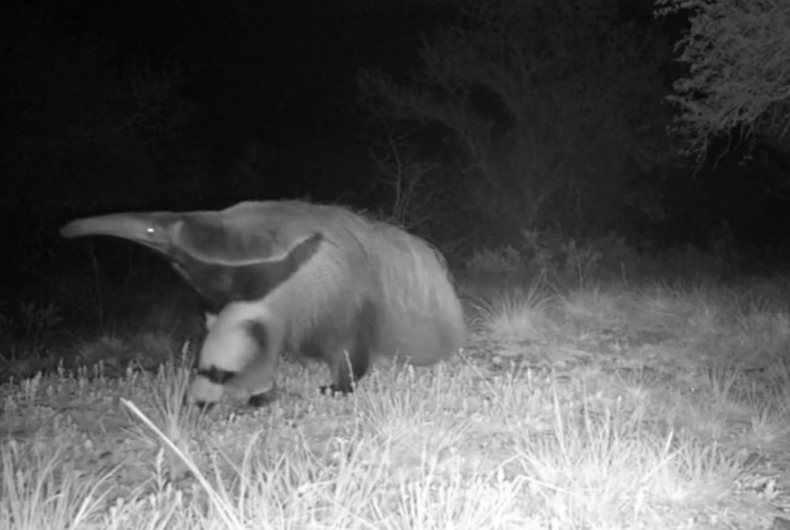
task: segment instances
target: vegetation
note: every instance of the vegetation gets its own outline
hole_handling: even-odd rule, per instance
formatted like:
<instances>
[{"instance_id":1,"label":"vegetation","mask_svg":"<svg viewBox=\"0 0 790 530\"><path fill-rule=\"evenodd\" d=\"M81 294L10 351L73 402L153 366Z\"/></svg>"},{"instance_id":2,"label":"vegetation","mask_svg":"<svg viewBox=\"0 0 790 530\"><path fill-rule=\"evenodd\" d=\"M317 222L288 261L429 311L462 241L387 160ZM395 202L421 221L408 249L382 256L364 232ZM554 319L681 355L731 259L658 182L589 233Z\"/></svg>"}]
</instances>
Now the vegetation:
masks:
<instances>
[{"instance_id":1,"label":"vegetation","mask_svg":"<svg viewBox=\"0 0 790 530\"><path fill-rule=\"evenodd\" d=\"M732 282L699 280L723 264L695 253L674 257L686 280L670 283L636 274L637 252L610 273L606 246L595 252L582 248L572 255L593 256L585 269L563 259L529 259L527 250L486 251L470 259L459 288L468 308L470 335L464 353L431 369L402 370L382 364L347 398L322 397L317 389L327 376L322 365L285 362L280 380L283 393L270 407L252 411L228 400L205 416L182 404L190 377L191 342L178 349L176 337L163 332L74 342L84 362L13 379L0 386L0 526L11 529L170 528L680 528L717 527L762 528L789 506L788 481L778 470L786 467L790 373L784 353L790 345L789 282L781 279ZM43 328L59 326L54 309L27 312L47 316ZM643 255L639 270L650 270Z\"/></svg>"},{"instance_id":2,"label":"vegetation","mask_svg":"<svg viewBox=\"0 0 790 530\"><path fill-rule=\"evenodd\" d=\"M687 177L692 164L681 165L676 138L666 134L674 104L681 110L675 129L690 154L708 153L713 138L762 138L778 153L787 152L786 2L660 0L657 22L651 4L606 0L473 0L459 4L440 1L397 3L404 18L423 7L448 24L427 31L413 68L403 76L371 68L358 77L364 102L386 134L374 148L377 180L363 185L383 190L389 205L379 213L415 232L444 235L468 315L469 341L463 352L431 369L399 369L382 363L345 399L318 394L328 375L322 365L282 362L279 399L264 409L250 410L228 399L205 415L185 403L200 324L192 294L172 272L109 243L65 251L52 242L60 215L150 205L151 195L171 209L284 191L296 158L308 168L301 182L331 181L333 195L361 187L354 164L333 169L282 128L332 106L314 122L350 120L345 104L308 103L296 86L287 89L290 106L264 88L298 66L300 82L325 89L349 73L313 56L310 64L282 56L279 70L256 73L269 58L260 1L228 11L198 5L206 31L197 31L184 45L205 53L186 69L204 77L182 78L179 63L160 56L156 67L142 66L98 38L75 39L46 9L26 11L5 37L0 104L8 115L0 130L8 144L0 159L10 181L0 208L18 227L20 211L38 220L16 235L2 267L13 270L0 298L0 529L460 529L620 529L763 528L790 524L790 363L790 279L736 252L737 232L750 241L784 223L765 223L766 204L786 214L786 175L780 171L724 193L757 228L742 233L729 224L732 202L716 201L720 173L691 194L696 179L668 194L669 175ZM232 142L254 130L283 141L268 146L253 138L234 165L211 138ZM350 32L368 11L355 4L341 21ZM672 32L678 30L681 77L672 74ZM670 235L671 251L649 241L655 227ZM366 31L395 27L380 12L376 20ZM282 120L257 127L268 108ZM347 154L331 142L321 145L342 159ZM292 148L273 163L278 147Z\"/></svg>"},{"instance_id":3,"label":"vegetation","mask_svg":"<svg viewBox=\"0 0 790 530\"><path fill-rule=\"evenodd\" d=\"M619 1L552 0L466 1L458 21L430 34L420 49L420 65L401 80L380 71L368 71L359 78L371 112L383 121L411 130L414 144L439 135L457 160L451 181L456 189L455 209L466 212L490 232L512 234L513 230L558 228L567 234L599 234L606 231L624 210L634 208L652 216L658 206L651 199L648 183L671 164L674 151L663 130L672 116L661 101L668 91L660 70L669 59L670 42L657 25L646 27L622 12Z\"/></svg>"},{"instance_id":4,"label":"vegetation","mask_svg":"<svg viewBox=\"0 0 790 530\"><path fill-rule=\"evenodd\" d=\"M678 104L680 111L675 129L686 142L686 151L704 157L715 138L730 137L734 131L741 131L736 137L752 140L757 136L762 137L786 156L790 151L787 130L790 113L790 75L787 70L790 45L787 24L790 19L790 3L766 1L738 2L696 0L656 0L661 15L688 14L691 22L676 46L679 51L679 61L687 67L686 73L675 81L671 100Z\"/></svg>"}]
</instances>

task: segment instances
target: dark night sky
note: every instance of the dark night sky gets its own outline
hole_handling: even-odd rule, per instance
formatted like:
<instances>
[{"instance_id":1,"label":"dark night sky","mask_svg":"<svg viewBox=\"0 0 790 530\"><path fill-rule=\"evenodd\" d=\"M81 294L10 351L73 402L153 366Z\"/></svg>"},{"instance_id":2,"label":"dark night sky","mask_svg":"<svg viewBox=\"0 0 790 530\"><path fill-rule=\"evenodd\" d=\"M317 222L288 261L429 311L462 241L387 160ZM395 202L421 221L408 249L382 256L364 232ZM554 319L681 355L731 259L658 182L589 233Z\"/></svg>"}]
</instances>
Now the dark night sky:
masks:
<instances>
[{"instance_id":1,"label":"dark night sky","mask_svg":"<svg viewBox=\"0 0 790 530\"><path fill-rule=\"evenodd\" d=\"M415 2L357 0L334 2L311 0L276 2L253 0L222 2L173 0L102 2L79 0L75 2L44 2L13 10L6 23L17 29L46 20L50 28L44 33L54 39L78 40L87 36L112 56L110 65L117 73L141 64L161 69L175 66L186 80L180 92L194 108L189 132L198 139L214 178L224 175L252 142L263 147L272 177L261 192L262 198L308 194L327 201L368 184L354 175L368 170L368 146L365 138L368 119L358 101L356 78L361 69L374 67L397 71L416 63L420 34L443 19L433 2Z\"/></svg>"},{"instance_id":2,"label":"dark night sky","mask_svg":"<svg viewBox=\"0 0 790 530\"><path fill-rule=\"evenodd\" d=\"M375 207L382 195L372 182L371 146L381 132L361 103L356 79L360 71L371 68L402 76L419 67L421 38L438 28L458 20L458 2L447 0L299 0L295 1L239 0L228 2L175 0L98 2L80 1L27 3L4 8L5 54L0 66L18 82L7 83L1 98L9 115L19 119L5 136L17 142L6 146L10 190L0 207L4 213L22 211L40 218L52 210L55 223L75 214L129 207L156 209L220 208L238 200L301 197ZM673 235L704 217L697 232L703 240L733 208L732 198L748 205L743 226L764 233L767 190L776 187L770 178L756 183L741 176L756 172L728 162L729 181L709 171L695 174L684 168L669 186L661 185L673 217L660 231ZM106 77L123 78L142 65L161 72L176 69L184 81L175 95L191 110L189 122L173 145L160 141L155 149L104 134L129 112L102 84ZM58 47L79 47L87 38L108 59L99 65L81 66L75 54L61 58ZM255 184L233 182L234 167L252 159L258 163ZM643 0L637 20L646 28L653 24L650 0ZM624 216L613 229L646 226ZM787 211L784 197L769 203L772 211ZM90 141L76 141L74 129L94 134ZM82 71L100 80L85 80ZM442 142L437 135L426 141Z\"/></svg>"},{"instance_id":3,"label":"dark night sky","mask_svg":"<svg viewBox=\"0 0 790 530\"><path fill-rule=\"evenodd\" d=\"M259 139L283 159L281 171L310 174L301 185L320 193L323 184L311 181L321 172L315 165L325 165L327 173L341 170L331 153L352 150L357 157L365 154L359 139L365 128L366 117L357 100L356 76L361 69L375 67L398 70L415 64L420 32L432 27L439 16L420 2L410 2L357 0L336 2L311 1L275 2L255 0L230 2L186 1L167 0L163 2L98 3L83 2L85 7L71 6L67 15L75 31L98 33L117 46L121 56L131 60L174 61L189 72L190 82L186 92L198 102L202 132L212 143L214 171L221 172L229 162L239 156L247 141ZM289 193L284 187L278 193Z\"/></svg>"}]
</instances>

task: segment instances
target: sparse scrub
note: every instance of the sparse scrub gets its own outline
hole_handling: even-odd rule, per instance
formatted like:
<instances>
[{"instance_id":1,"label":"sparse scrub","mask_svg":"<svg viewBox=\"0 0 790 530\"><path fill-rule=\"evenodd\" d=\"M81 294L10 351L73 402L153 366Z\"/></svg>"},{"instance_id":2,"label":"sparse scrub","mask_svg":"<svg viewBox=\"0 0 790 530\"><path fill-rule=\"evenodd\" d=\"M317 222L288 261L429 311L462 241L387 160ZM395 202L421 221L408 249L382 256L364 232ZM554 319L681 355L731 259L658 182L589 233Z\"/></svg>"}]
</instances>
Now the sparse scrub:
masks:
<instances>
[{"instance_id":1,"label":"sparse scrub","mask_svg":"<svg viewBox=\"0 0 790 530\"><path fill-rule=\"evenodd\" d=\"M529 260L530 265L543 273L550 273L566 281L572 281L581 285L590 281L603 254L591 244L581 244L572 238L563 241L559 238L551 234L541 233L535 230L524 230L522 234L524 239L525 252Z\"/></svg>"},{"instance_id":2,"label":"sparse scrub","mask_svg":"<svg viewBox=\"0 0 790 530\"><path fill-rule=\"evenodd\" d=\"M611 235L606 237L584 242L580 242L573 238L563 238L556 234L534 230L523 230L521 243L518 247L508 246L493 248L484 248L476 251L464 261L465 269L473 274L511 276L520 273L530 274L534 276L546 275L565 284L584 285L598 279L602 276L618 279L637 261L638 253L629 247L623 239Z\"/></svg>"},{"instance_id":3,"label":"sparse scrub","mask_svg":"<svg viewBox=\"0 0 790 530\"><path fill-rule=\"evenodd\" d=\"M45 304L29 301L20 304L15 312L8 309L0 312L0 336L6 344L10 342L23 343L30 350L29 355L34 355L36 350L42 349L51 342L58 332L63 320L60 309L53 301Z\"/></svg>"},{"instance_id":4,"label":"sparse scrub","mask_svg":"<svg viewBox=\"0 0 790 530\"><path fill-rule=\"evenodd\" d=\"M521 228L536 229L558 228L573 235L598 233L635 205L649 213L653 208L649 175L666 167L675 156L662 128L672 119L668 109L660 105L664 95L661 50L669 44L656 25L649 30L633 22L619 2L575 0L486 1L474 0L460 6L458 19L426 35L419 50L419 64L401 77L371 69L360 76L360 86L371 113L399 127L415 126L434 139L436 135L466 170L452 179L467 218L467 231L482 240L489 230L516 235ZM556 37L556 27L563 27L563 38Z\"/></svg>"},{"instance_id":5,"label":"sparse scrub","mask_svg":"<svg viewBox=\"0 0 790 530\"><path fill-rule=\"evenodd\" d=\"M215 528L219 529L384 528L648 528L736 527L761 530L790 503L789 482L776 473L786 461L789 370L782 354L790 348L790 317L783 306L762 301L772 285L783 286L782 278L727 286L713 282L585 282L557 291L544 274L527 286L494 291L472 303L472 332L462 356L428 370L380 366L347 398L323 397L316 388L325 381L326 368L317 364L283 363L279 400L261 410L242 409L227 399L206 415L182 406L191 371L189 350L172 348L173 338L153 334L118 342L128 359L117 371L99 352L92 358L105 368L62 368L16 383L2 385L0 526L7 528ZM161 358L157 370L141 370L143 358Z\"/></svg>"},{"instance_id":6,"label":"sparse scrub","mask_svg":"<svg viewBox=\"0 0 790 530\"><path fill-rule=\"evenodd\" d=\"M23 332L26 336L31 336L35 338L41 338L55 330L62 321L59 308L53 303L42 305L31 302L21 304L20 309L21 324Z\"/></svg>"},{"instance_id":7,"label":"sparse scrub","mask_svg":"<svg viewBox=\"0 0 790 530\"><path fill-rule=\"evenodd\" d=\"M495 249L485 248L475 251L470 257L465 260L465 268L472 273L483 274L511 274L525 267L526 264L519 251L511 246L507 246Z\"/></svg>"},{"instance_id":8,"label":"sparse scrub","mask_svg":"<svg viewBox=\"0 0 790 530\"><path fill-rule=\"evenodd\" d=\"M509 341L530 340L539 340L552 331L552 325L550 315L552 296L542 277L538 277L528 288L507 290L498 292L488 299L484 299L474 304L474 312L473 327L489 333L498 338Z\"/></svg>"},{"instance_id":9,"label":"sparse scrub","mask_svg":"<svg viewBox=\"0 0 790 530\"><path fill-rule=\"evenodd\" d=\"M0 311L0 381L11 377L26 378L41 370L53 369L58 361L58 356L52 353L53 347L64 339L66 335L61 326L63 320L59 306L53 303L43 304L32 302L24 302L18 306L18 311Z\"/></svg>"}]
</instances>

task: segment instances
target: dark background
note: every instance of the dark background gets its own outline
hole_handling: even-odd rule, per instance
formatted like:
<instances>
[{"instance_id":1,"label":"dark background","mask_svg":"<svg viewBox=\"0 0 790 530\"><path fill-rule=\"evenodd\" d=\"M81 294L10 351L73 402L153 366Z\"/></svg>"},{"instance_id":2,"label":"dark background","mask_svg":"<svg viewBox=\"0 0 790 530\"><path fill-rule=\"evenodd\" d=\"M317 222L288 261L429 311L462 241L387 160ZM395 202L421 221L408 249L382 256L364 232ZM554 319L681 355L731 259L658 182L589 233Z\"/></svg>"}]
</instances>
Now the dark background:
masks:
<instances>
[{"instance_id":1,"label":"dark background","mask_svg":"<svg viewBox=\"0 0 790 530\"><path fill-rule=\"evenodd\" d=\"M536 7L524 21L503 17L487 39L525 39L533 55L519 59L546 67L529 84L523 116L506 107L485 84L495 74L469 68L470 82L463 107L489 138L487 159L471 152L454 130L426 113L404 112L360 80L369 72L383 72L399 86L424 83L438 107L456 97L427 80L421 50L444 28L455 26L479 32L484 25L464 15L461 2L436 0L156 1L77 2L28 2L3 8L0 83L3 247L4 299L29 298L66 270L86 270L74 243L57 238L59 225L73 217L117 211L219 209L241 200L299 198L336 202L391 215L456 257L483 246L517 244L522 229L538 229L580 239L619 234L636 248L698 247L709 250L723 239L740 253L748 253L775 267L784 262L789 212L786 159L779 148L758 138L721 140L702 163L682 157L677 140L667 133L675 111L665 98L684 67L673 60L672 46L687 22L680 15L656 21L651 1L591 0L590 5L605 4L609 19L592 23L594 10L571 17L551 12L552 1L530 3ZM391 177L386 179L394 141L399 154L423 179L408 212L398 211ZM100 250L126 260L125 244L99 243ZM508 53L507 44L490 46L492 66ZM465 58L451 46L444 53L463 71Z\"/></svg>"}]
</instances>

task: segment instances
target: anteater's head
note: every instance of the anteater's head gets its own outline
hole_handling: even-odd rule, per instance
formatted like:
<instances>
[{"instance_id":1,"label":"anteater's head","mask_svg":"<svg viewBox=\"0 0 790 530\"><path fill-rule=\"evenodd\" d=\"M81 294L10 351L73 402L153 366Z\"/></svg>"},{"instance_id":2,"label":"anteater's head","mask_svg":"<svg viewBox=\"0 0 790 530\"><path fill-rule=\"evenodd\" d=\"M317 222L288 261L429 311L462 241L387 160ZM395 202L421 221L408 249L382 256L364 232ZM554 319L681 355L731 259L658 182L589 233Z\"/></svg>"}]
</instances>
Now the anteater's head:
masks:
<instances>
[{"instance_id":1,"label":"anteater's head","mask_svg":"<svg viewBox=\"0 0 790 530\"><path fill-rule=\"evenodd\" d=\"M295 241L280 237L275 227L267 226L265 218L233 215L226 211L177 213L173 212L124 213L78 219L65 225L59 233L66 238L100 235L123 238L150 248L165 256L174 267L209 304L210 311L215 313L233 301L249 301L263 298L273 289L288 279L317 252L324 237L319 233L307 234Z\"/></svg>"}]
</instances>

